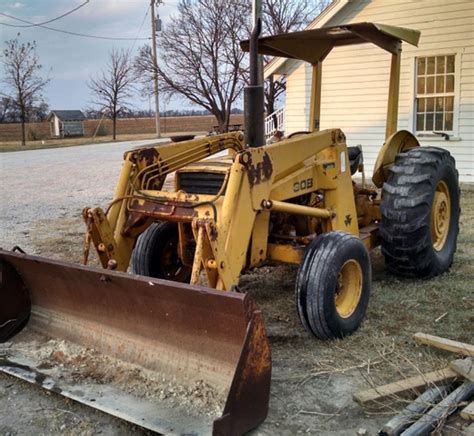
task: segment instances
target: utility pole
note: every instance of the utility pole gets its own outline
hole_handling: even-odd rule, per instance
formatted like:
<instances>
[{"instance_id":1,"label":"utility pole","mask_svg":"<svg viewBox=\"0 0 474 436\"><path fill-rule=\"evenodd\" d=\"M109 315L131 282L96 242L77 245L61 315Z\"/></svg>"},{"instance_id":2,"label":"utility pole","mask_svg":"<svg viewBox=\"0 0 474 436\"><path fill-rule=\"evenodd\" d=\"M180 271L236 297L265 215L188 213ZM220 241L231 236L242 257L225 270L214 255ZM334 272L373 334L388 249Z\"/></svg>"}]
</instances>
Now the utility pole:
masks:
<instances>
[{"instance_id":1,"label":"utility pole","mask_svg":"<svg viewBox=\"0 0 474 436\"><path fill-rule=\"evenodd\" d=\"M159 139L161 135L160 128L159 98L158 91L158 68L157 57L156 36L157 32L156 25L155 7L155 3L158 5L163 2L160 0L150 0L151 15L152 33L152 38L153 70L154 93L155 101L155 113L156 135Z\"/></svg>"}]
</instances>

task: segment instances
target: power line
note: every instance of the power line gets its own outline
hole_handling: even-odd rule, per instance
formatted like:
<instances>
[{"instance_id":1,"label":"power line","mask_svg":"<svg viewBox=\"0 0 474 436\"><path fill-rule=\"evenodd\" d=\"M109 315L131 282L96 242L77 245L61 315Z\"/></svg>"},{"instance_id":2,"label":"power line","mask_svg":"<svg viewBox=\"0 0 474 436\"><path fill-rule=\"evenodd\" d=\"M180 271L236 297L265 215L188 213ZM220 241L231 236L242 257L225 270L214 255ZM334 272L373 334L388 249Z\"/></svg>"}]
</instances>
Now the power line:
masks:
<instances>
[{"instance_id":1,"label":"power line","mask_svg":"<svg viewBox=\"0 0 474 436\"><path fill-rule=\"evenodd\" d=\"M30 21L18 18L5 13L0 13L0 15L25 23L49 30L61 33L75 36L106 40L114 40L129 41L144 40L148 40L151 38L132 38L112 37L93 35L91 35L80 33L63 30L42 25L43 24L34 23ZM8 26L13 27L17 27L10 24L4 23L0 23L0 25Z\"/></svg>"},{"instance_id":2,"label":"power line","mask_svg":"<svg viewBox=\"0 0 474 436\"><path fill-rule=\"evenodd\" d=\"M134 40L132 47L129 52L133 52L133 50L137 41L143 26L150 10L150 5L147 9L147 10L140 25L139 29Z\"/></svg>"},{"instance_id":3,"label":"power line","mask_svg":"<svg viewBox=\"0 0 474 436\"><path fill-rule=\"evenodd\" d=\"M10 27L28 28L37 26L41 26L56 21L69 15L86 5L91 0L86 0L86 1L73 9L59 16L49 20L40 23L36 23L25 25L17 25L2 23ZM7 14L1 14L7 16L9 15ZM15 18L10 16L9 18Z\"/></svg>"}]
</instances>

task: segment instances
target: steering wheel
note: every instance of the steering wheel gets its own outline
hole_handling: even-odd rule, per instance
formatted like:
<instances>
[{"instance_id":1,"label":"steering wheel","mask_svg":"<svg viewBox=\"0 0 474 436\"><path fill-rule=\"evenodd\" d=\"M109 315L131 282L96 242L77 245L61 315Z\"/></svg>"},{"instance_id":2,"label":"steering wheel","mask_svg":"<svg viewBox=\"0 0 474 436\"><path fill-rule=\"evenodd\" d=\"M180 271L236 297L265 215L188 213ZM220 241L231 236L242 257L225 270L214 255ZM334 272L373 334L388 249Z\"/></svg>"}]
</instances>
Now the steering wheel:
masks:
<instances>
[{"instance_id":1,"label":"steering wheel","mask_svg":"<svg viewBox=\"0 0 474 436\"><path fill-rule=\"evenodd\" d=\"M289 139L295 136L309 134L313 132L307 131L296 131L298 132L294 132L289 135L288 138Z\"/></svg>"}]
</instances>

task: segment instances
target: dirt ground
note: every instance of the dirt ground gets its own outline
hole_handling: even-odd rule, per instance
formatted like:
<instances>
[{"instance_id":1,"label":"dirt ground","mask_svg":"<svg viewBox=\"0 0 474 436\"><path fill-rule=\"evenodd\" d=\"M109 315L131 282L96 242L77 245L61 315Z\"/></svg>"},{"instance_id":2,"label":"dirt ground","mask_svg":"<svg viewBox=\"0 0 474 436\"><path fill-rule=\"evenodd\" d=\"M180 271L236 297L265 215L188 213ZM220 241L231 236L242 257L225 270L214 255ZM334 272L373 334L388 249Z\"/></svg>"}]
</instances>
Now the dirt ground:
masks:
<instances>
[{"instance_id":1,"label":"dirt ground","mask_svg":"<svg viewBox=\"0 0 474 436\"><path fill-rule=\"evenodd\" d=\"M402 279L390 275L384 268L383 258L379 250L372 252L373 272L373 290L366 319L358 332L343 340L324 342L313 339L300 325L294 306L294 285L297 268L290 266L266 266L242 275L240 287L251 294L263 311L267 331L272 347L273 372L269 415L265 423L251 433L258 435L278 435L310 434L333 435L377 434L382 424L407 403L404 398L392 398L382 403L361 408L350 396L357 390L444 366L454 358L453 354L416 345L410 336L418 330L473 344L474 304L472 260L474 256L474 192L464 191L462 195L461 228L454 265L448 273L429 281ZM81 254L83 227L79 215L82 206L104 204L112 194L115 177L101 184L114 168L117 173L121 153L118 149L106 165L105 176L98 176L88 187L87 200L96 198L91 204L84 204L83 194L65 193L56 182L51 196L29 195L27 201L21 202L19 190L34 188L36 180L21 181L18 188L11 184L8 193L2 188L2 215L7 218L0 220L0 246L8 248L17 240L29 253L71 261L78 261ZM146 434L141 429L8 376L0 374L0 434L66 434L70 435L115 434ZM443 434L460 434L464 424L456 420L445 428ZM89 169L84 169L85 174L71 174L72 186L78 186L87 177ZM1 178L13 177L10 166L3 162ZM50 204L64 195L71 197L57 205ZM21 213L33 204L33 213ZM4 200L7 194L10 199L6 208ZM96 192L93 184L100 186Z\"/></svg>"}]
</instances>

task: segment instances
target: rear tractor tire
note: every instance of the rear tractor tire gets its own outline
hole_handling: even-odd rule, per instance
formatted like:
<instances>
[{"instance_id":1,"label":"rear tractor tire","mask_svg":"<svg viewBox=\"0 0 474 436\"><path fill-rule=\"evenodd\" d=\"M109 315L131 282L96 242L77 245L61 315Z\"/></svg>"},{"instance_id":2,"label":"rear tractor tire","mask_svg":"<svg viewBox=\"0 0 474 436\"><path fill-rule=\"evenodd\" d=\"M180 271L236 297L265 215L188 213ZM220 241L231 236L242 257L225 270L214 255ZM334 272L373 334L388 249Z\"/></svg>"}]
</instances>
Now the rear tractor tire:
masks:
<instances>
[{"instance_id":1,"label":"rear tractor tire","mask_svg":"<svg viewBox=\"0 0 474 436\"><path fill-rule=\"evenodd\" d=\"M382 215L380 234L382 241L382 251L388 269L395 274L408 277L430 278L448 270L452 264L459 230L460 200L458 176L454 160L447 150L434 147L417 147L397 156L389 178L384 184L381 209Z\"/></svg>"},{"instance_id":2,"label":"rear tractor tire","mask_svg":"<svg viewBox=\"0 0 474 436\"><path fill-rule=\"evenodd\" d=\"M153 224L144 231L139 237L132 254L131 263L131 269L133 273L146 276L180 282L189 282L191 274L191 268L183 264L179 258L177 249L179 240L177 223L172 222L162 222Z\"/></svg>"},{"instance_id":3,"label":"rear tractor tire","mask_svg":"<svg viewBox=\"0 0 474 436\"><path fill-rule=\"evenodd\" d=\"M321 339L341 338L351 334L358 329L364 317L368 304L371 286L371 267L370 258L367 250L359 238L347 233L336 231L323 234L312 241L308 246L297 276L296 287L297 310L301 321L306 330Z\"/></svg>"}]
</instances>

